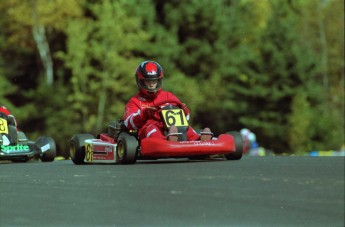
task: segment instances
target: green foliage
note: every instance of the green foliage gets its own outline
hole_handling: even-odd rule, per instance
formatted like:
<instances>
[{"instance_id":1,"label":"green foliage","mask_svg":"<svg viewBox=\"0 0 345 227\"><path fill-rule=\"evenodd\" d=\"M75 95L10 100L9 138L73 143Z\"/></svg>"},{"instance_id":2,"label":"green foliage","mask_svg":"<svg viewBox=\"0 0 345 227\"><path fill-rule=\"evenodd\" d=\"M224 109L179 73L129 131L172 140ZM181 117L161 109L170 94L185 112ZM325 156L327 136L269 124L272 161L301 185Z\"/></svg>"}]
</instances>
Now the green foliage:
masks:
<instances>
[{"instance_id":1,"label":"green foliage","mask_svg":"<svg viewBox=\"0 0 345 227\"><path fill-rule=\"evenodd\" d=\"M9 80L6 79L0 70L0 104L5 105L8 109L12 110L13 108L13 106L8 98L5 98L9 95L13 93L17 90L16 87L12 86Z\"/></svg>"},{"instance_id":2,"label":"green foliage","mask_svg":"<svg viewBox=\"0 0 345 227\"><path fill-rule=\"evenodd\" d=\"M252 63L255 70L250 72L251 81L247 84L250 91L248 94L244 94L246 98L246 102L250 103L246 114L239 118L241 122L258 134L259 141L265 146L270 145L276 152L286 152L289 142L285 133L289 130L288 117L293 108L292 101L294 96L301 90L306 90L306 81L313 76L317 71L317 61L313 58L313 54L307 46L303 46L303 40L300 40L296 29L298 28L298 17L291 7L288 2L284 3L272 1L272 14L267 23L266 29L262 30L260 44L260 51L255 61ZM264 134L265 138L260 137Z\"/></svg>"},{"instance_id":3,"label":"green foliage","mask_svg":"<svg viewBox=\"0 0 345 227\"><path fill-rule=\"evenodd\" d=\"M288 120L288 133L287 131L289 142L290 150L294 150L297 153L302 153L306 151L310 151L311 147L311 143L310 134L311 130L310 130L312 122L311 121L311 108L306 95L303 91L296 94L293 98L291 106L291 113Z\"/></svg>"},{"instance_id":4,"label":"green foliage","mask_svg":"<svg viewBox=\"0 0 345 227\"><path fill-rule=\"evenodd\" d=\"M339 150L345 144L344 137L345 139L344 130L345 126L344 121L344 111L339 111L339 109L333 107L326 104L321 104L313 111L312 120L312 129L311 127L312 141L311 150Z\"/></svg>"},{"instance_id":5,"label":"green foliage","mask_svg":"<svg viewBox=\"0 0 345 227\"><path fill-rule=\"evenodd\" d=\"M20 129L24 131L30 139L34 140L43 135L52 136L57 144L60 155L68 157L68 152L69 144L68 143L73 134L78 133L83 130L82 125L75 121L73 116L76 114L73 111L68 105L63 97L67 97L70 89L63 85L61 80L57 80L54 87L47 86L43 80L36 89L26 93L27 98L32 100L34 100L21 108L26 110L25 116L21 116L19 123ZM42 116L50 116L47 118L42 118Z\"/></svg>"},{"instance_id":6,"label":"green foliage","mask_svg":"<svg viewBox=\"0 0 345 227\"><path fill-rule=\"evenodd\" d=\"M135 93L135 85L134 76L127 76L134 74L134 70L139 61L139 59L132 56L132 52L137 50L140 43L146 40L148 36L140 27L140 18L130 15L129 10L127 11L123 2L104 1L101 3L91 3L87 6L92 15L92 18L83 18L71 20L67 28L67 32L68 36L66 53L60 53L60 57L66 62L66 66L71 69L71 80L72 89L67 98L69 105L76 114L73 116L75 121L82 122L82 130L96 132L100 130L106 122L122 117L124 107L124 103L129 97Z\"/></svg>"}]
</instances>

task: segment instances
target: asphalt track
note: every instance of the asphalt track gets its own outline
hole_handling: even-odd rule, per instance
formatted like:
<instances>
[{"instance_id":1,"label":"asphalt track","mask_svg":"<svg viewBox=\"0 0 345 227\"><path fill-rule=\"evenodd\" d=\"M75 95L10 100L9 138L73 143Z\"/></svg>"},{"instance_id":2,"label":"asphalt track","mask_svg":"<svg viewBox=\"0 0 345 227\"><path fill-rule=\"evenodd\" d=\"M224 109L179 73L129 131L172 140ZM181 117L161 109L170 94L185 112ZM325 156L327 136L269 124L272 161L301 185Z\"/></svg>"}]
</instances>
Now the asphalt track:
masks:
<instances>
[{"instance_id":1,"label":"asphalt track","mask_svg":"<svg viewBox=\"0 0 345 227\"><path fill-rule=\"evenodd\" d=\"M56 161L49 163L34 161L27 163L0 162L0 227L15 226L288 226L323 226L339 227L344 226L344 157L309 157L281 156L257 157L247 156L238 161L206 161L170 160L147 162L140 162L134 165L74 165L70 160Z\"/></svg>"}]
</instances>

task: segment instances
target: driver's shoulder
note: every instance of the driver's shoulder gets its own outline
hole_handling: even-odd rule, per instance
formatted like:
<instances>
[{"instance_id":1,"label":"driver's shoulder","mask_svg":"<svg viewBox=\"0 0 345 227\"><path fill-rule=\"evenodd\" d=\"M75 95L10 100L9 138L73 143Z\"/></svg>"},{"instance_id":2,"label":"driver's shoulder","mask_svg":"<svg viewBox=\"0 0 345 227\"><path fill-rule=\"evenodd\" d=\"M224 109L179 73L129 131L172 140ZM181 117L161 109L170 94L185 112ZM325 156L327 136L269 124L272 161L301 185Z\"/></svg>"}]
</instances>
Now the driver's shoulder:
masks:
<instances>
[{"instance_id":1,"label":"driver's shoulder","mask_svg":"<svg viewBox=\"0 0 345 227\"><path fill-rule=\"evenodd\" d=\"M162 90L160 94L162 96L163 96L168 99L171 98L176 98L176 94L175 96L172 92L168 91Z\"/></svg>"}]
</instances>

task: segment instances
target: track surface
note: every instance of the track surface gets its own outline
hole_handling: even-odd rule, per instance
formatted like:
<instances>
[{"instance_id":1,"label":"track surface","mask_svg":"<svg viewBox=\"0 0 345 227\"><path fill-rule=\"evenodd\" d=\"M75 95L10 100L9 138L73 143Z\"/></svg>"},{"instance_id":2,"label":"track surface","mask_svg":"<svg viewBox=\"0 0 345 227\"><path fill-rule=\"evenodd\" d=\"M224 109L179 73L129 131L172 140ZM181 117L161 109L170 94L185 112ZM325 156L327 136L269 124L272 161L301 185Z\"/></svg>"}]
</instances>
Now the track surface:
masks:
<instances>
[{"instance_id":1,"label":"track surface","mask_svg":"<svg viewBox=\"0 0 345 227\"><path fill-rule=\"evenodd\" d=\"M75 165L69 160L57 161L50 163L43 163L36 161L25 163L0 162L0 227L13 226L335 226L344 226L344 157L251 157L247 156L238 161L228 161L218 160L208 161L168 160L148 162L140 162L134 165Z\"/></svg>"}]
</instances>

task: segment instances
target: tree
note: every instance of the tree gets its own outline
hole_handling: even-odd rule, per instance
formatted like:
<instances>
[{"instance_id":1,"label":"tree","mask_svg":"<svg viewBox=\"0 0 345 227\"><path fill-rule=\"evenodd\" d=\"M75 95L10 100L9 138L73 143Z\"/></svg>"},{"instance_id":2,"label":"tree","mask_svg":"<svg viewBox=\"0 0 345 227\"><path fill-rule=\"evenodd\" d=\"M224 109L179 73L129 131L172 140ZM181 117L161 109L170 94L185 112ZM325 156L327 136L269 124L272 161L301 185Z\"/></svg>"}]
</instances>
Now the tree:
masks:
<instances>
[{"instance_id":1,"label":"tree","mask_svg":"<svg viewBox=\"0 0 345 227\"><path fill-rule=\"evenodd\" d=\"M241 100L232 92L240 87L236 84L240 76L241 69L245 68L245 62L252 58L251 46L254 38L257 25L262 24L261 14L254 13L248 1L198 1L182 2L176 1L166 2L156 1L157 20L164 29L158 29L168 32L167 38L171 42L160 49L166 52L171 51L168 71L180 73L182 82L176 84L183 87L187 84L187 89L183 89L182 97L187 96L190 105L195 112L194 122L210 126L216 132L222 132L238 128L236 116L243 111L244 105L237 105ZM255 16L255 20L258 24L252 22L251 16ZM186 92L192 91L189 96Z\"/></svg>"},{"instance_id":2,"label":"tree","mask_svg":"<svg viewBox=\"0 0 345 227\"><path fill-rule=\"evenodd\" d=\"M311 118L313 123L310 128L312 144L312 149L317 150L323 149L326 150L332 149L337 151L344 143L344 49L344 2L335 0L324 1L300 1L299 12L302 16L298 34L305 40L309 41L305 43L313 52L320 69L312 78L315 85L310 84L309 95L312 99L308 98L311 102L313 111Z\"/></svg>"},{"instance_id":3,"label":"tree","mask_svg":"<svg viewBox=\"0 0 345 227\"><path fill-rule=\"evenodd\" d=\"M106 0L99 3L87 3L86 8L90 15L85 18L80 18L70 21L67 27L67 34L68 36L66 53L59 53L67 67L71 69L71 80L72 90L67 100L74 113L74 120L81 123L79 130L86 131L98 131L105 126L105 121L115 120L123 116L124 104L130 96L134 94L136 89L134 76L128 76L133 74L135 69L139 61L132 53L139 49L141 43L148 39L148 35L140 27L141 22L139 18L131 14L130 9L126 9L125 1L119 1L115 2Z\"/></svg>"},{"instance_id":4,"label":"tree","mask_svg":"<svg viewBox=\"0 0 345 227\"><path fill-rule=\"evenodd\" d=\"M59 0L55 1L35 0L27 0L25 1L18 0L4 1L0 4L0 8L3 13L3 17L6 18L7 24L9 25L7 29L10 34L8 38L10 40L9 44L15 45L19 43L19 45L30 45L29 48L33 49L33 41L35 44L44 67L46 82L47 85L52 85L54 80L53 58L50 51L49 38L46 29L50 30L49 33L53 30L58 31L62 31L66 22L66 18L80 15L79 6L80 0L74 1L69 1Z\"/></svg>"},{"instance_id":5,"label":"tree","mask_svg":"<svg viewBox=\"0 0 345 227\"><path fill-rule=\"evenodd\" d=\"M288 125L289 125L287 133L288 138L289 150L293 151L297 154L302 154L306 152L311 150L312 146L311 137L311 130L310 130L312 122L311 109L310 104L307 99L306 93L303 90L294 95L291 105L291 113L288 118Z\"/></svg>"},{"instance_id":6,"label":"tree","mask_svg":"<svg viewBox=\"0 0 345 227\"><path fill-rule=\"evenodd\" d=\"M290 127L288 117L291 112L291 108L293 97L301 90L305 90L307 93L308 100L313 99L311 95L311 84L315 90L318 87L313 80L308 80L313 77L318 69L316 60L307 45L303 45L304 41L300 39L298 28L298 22L299 16L288 2L281 2L271 1L272 7L272 14L268 19L266 28L262 30L260 37L261 41L258 45L259 53L255 61L251 63L254 71L249 72L248 91L246 95L246 102L250 104L244 116L240 118L242 123L257 132L258 138L262 145L269 147L278 152L284 152L289 151L289 142L286 135Z\"/></svg>"}]
</instances>

